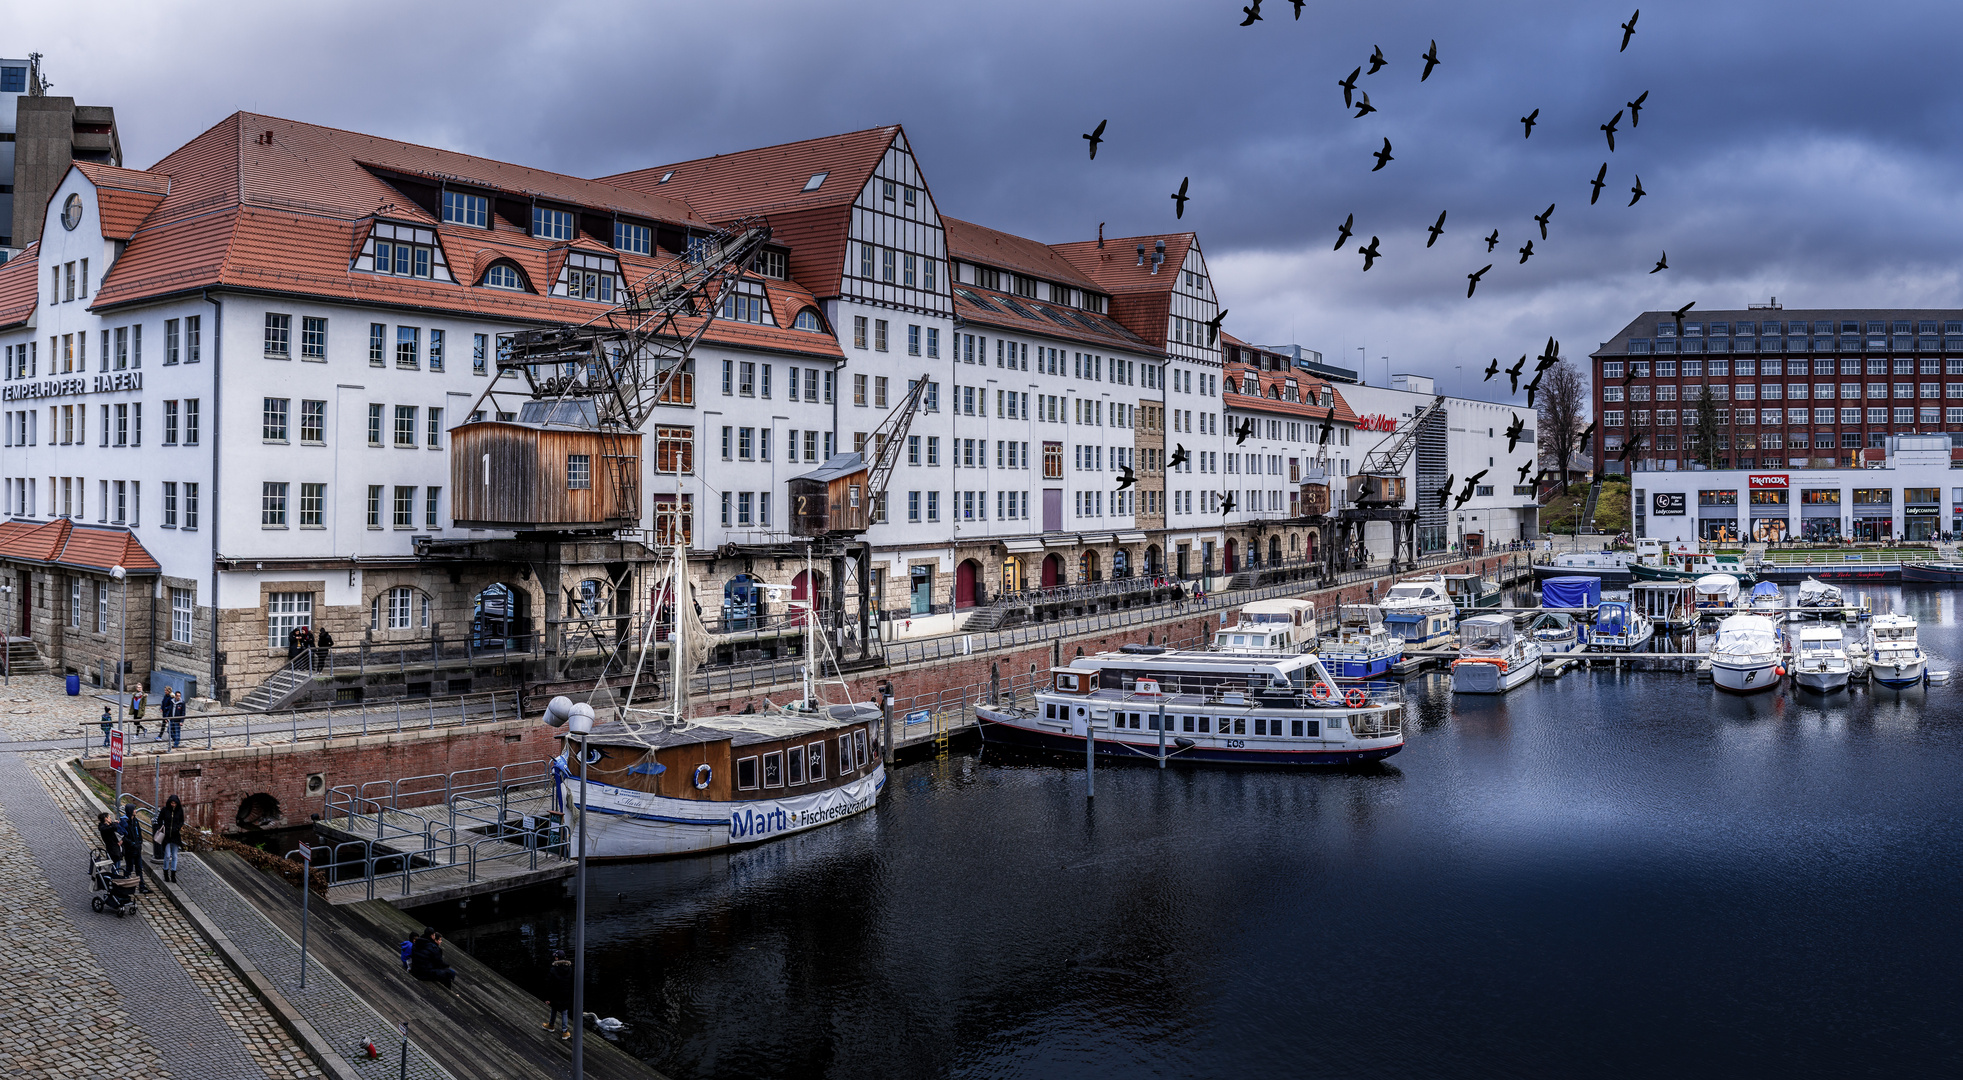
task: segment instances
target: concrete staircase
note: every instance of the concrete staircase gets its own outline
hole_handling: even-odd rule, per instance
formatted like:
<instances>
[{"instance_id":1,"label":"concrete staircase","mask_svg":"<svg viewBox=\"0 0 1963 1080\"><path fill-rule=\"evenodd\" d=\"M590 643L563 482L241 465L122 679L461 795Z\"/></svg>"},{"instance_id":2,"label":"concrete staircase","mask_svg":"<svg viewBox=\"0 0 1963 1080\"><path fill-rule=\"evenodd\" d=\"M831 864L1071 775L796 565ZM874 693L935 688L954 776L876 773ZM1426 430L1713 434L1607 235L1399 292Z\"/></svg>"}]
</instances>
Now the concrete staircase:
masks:
<instances>
[{"instance_id":1,"label":"concrete staircase","mask_svg":"<svg viewBox=\"0 0 1963 1080\"><path fill-rule=\"evenodd\" d=\"M961 627L961 633L972 633L991 632L1000 628L1007 612L1001 605L991 605L975 609Z\"/></svg>"},{"instance_id":2,"label":"concrete staircase","mask_svg":"<svg viewBox=\"0 0 1963 1080\"><path fill-rule=\"evenodd\" d=\"M48 669L31 639L23 637L9 637L4 639L7 669L10 674L33 674L46 673Z\"/></svg>"},{"instance_id":3,"label":"concrete staircase","mask_svg":"<svg viewBox=\"0 0 1963 1080\"><path fill-rule=\"evenodd\" d=\"M1239 571L1229 580L1228 589L1233 590L1251 589L1257 585L1261 572L1259 568L1247 568Z\"/></svg>"},{"instance_id":4,"label":"concrete staircase","mask_svg":"<svg viewBox=\"0 0 1963 1080\"><path fill-rule=\"evenodd\" d=\"M240 708L257 711L268 712L279 708L312 682L312 673L289 666L276 671L264 682L247 693L237 704Z\"/></svg>"}]
</instances>

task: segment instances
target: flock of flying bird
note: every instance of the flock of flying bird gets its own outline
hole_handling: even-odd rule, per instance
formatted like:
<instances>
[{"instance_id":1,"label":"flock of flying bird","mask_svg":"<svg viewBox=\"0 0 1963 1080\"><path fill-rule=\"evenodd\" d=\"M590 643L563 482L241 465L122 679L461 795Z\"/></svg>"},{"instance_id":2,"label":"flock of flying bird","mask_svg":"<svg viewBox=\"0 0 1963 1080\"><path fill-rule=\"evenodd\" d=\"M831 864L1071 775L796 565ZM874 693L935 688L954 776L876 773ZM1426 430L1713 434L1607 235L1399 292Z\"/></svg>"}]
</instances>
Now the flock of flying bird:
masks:
<instances>
[{"instance_id":1,"label":"flock of flying bird","mask_svg":"<svg viewBox=\"0 0 1963 1080\"><path fill-rule=\"evenodd\" d=\"M1374 46L1366 67L1360 64L1340 81L1345 109L1355 109L1354 120L1379 112L1358 80L1376 74L1391 63L1380 46ZM1616 136L1626 111L1632 131L1637 128L1649 94L1646 89L1600 126L1611 154L1616 150ZM1438 507L1461 507L1473 497L1479 482L1490 469L1469 476L1454 500L1454 476L1448 476L1438 492ZM1550 336L1527 387L1527 407L1532 411L1542 374L1560 360L1559 343ZM1518 393L1527 358L1524 353L1513 367L1502 369L1496 357L1485 370L1485 382L1503 372L1509 376L1512 393ZM1442 62L1435 38L1420 58L1424 62L1419 82L1427 81ZM1384 253L1377 235L1355 250L1363 256L1366 273ZM1176 219L1182 219L1189 198L1190 177L1183 177L1177 191L1172 194ZM1394 159L1391 140L1384 136L1382 147L1371 153L1376 162L1370 172L1382 171ZM1590 183L1590 205L1596 205L1607 183L1608 163L1604 162ZM1515 413L1506 431L1510 455L1525 433L1525 420ZM1618 52L1627 51L1641 14L1639 8L1620 26L1622 37ZM1354 234L1355 216L1352 212L1340 226L1333 250L1340 252ZM1549 224L1557 205L1551 202L1544 212L1532 216L1542 241L1549 239ZM1427 250L1444 234L1448 211L1441 211L1427 230ZM1090 159L1094 161L1109 119L1081 137L1088 142ZM1328 445L1334 428L1334 409L1332 405L1318 427L1319 445ZM1262 20L1262 0L1254 0L1242 9L1244 28ZM1139 479L1130 465L1121 465L1117 490L1131 489ZM1491 263L1468 275L1467 298L1473 297L1482 278L1494 267ZM1190 459L1182 443L1166 461L1167 471L1176 470ZM1224 309L1207 324L1209 346L1215 343L1227 313ZM1539 107L1519 119L1529 140L1540 119ZM1251 418L1232 430L1239 446L1255 432ZM1635 175L1628 207L1634 207L1646 194L1639 175ZM1231 513L1237 507L1234 492L1226 492L1218 508L1222 514ZM1522 266L1535 254L1532 236L1517 251ZM1501 236L1497 228L1483 238L1488 255L1496 249ZM1519 483L1525 484L1534 470L1533 457L1519 467ZM1620 451L1624 462L1642 443L1640 433ZM1694 301L1673 312L1679 331ZM1296 21L1300 19L1307 0L1290 0ZM1577 444L1584 447L1596 428L1593 422L1580 435ZM1665 250L1649 274L1669 269Z\"/></svg>"}]
</instances>

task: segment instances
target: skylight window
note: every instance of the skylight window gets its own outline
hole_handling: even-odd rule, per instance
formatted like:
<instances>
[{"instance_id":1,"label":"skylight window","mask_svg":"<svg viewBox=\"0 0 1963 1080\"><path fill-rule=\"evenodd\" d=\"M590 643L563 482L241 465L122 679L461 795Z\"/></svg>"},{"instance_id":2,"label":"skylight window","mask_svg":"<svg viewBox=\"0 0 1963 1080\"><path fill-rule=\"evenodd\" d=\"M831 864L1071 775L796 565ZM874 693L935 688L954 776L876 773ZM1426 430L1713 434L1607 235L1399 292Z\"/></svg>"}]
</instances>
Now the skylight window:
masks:
<instances>
[{"instance_id":1,"label":"skylight window","mask_svg":"<svg viewBox=\"0 0 1963 1080\"><path fill-rule=\"evenodd\" d=\"M829 172L820 172L812 175L802 189L803 192L809 192L818 190L827 177Z\"/></svg>"},{"instance_id":2,"label":"skylight window","mask_svg":"<svg viewBox=\"0 0 1963 1080\"><path fill-rule=\"evenodd\" d=\"M657 182L659 184L666 184L674 175L674 170L670 170L663 173L659 178Z\"/></svg>"}]
</instances>

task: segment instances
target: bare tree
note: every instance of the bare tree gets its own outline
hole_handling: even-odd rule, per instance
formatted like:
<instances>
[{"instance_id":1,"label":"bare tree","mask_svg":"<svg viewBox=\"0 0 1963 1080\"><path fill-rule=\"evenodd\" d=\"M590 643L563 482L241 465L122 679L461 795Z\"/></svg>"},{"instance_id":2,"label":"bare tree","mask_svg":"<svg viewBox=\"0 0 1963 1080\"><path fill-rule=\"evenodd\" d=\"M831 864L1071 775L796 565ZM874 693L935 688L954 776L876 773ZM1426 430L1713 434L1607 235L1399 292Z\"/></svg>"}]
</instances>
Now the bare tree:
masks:
<instances>
[{"instance_id":1,"label":"bare tree","mask_svg":"<svg viewBox=\"0 0 1963 1080\"><path fill-rule=\"evenodd\" d=\"M1587 402L1583 378L1575 366L1562 358L1545 372L1537 406L1538 420L1537 440L1542 464L1556 468L1563 494L1568 489L1568 466L1578 451L1577 443L1583 429Z\"/></svg>"}]
</instances>

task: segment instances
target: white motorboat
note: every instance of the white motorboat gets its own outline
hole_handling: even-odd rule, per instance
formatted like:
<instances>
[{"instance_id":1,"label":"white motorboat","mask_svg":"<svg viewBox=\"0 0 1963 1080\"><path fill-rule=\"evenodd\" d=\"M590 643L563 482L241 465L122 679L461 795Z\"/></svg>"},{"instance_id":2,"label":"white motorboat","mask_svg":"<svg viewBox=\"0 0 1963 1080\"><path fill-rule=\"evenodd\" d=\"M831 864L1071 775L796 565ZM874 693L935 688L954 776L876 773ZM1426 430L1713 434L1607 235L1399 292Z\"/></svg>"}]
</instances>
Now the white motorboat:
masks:
<instances>
[{"instance_id":1,"label":"white motorboat","mask_svg":"<svg viewBox=\"0 0 1963 1080\"><path fill-rule=\"evenodd\" d=\"M1237 625L1217 631L1213 647L1216 652L1287 652L1296 653L1312 651L1316 640L1314 606L1312 602L1300 599L1273 599L1252 602L1241 609Z\"/></svg>"},{"instance_id":2,"label":"white motorboat","mask_svg":"<svg viewBox=\"0 0 1963 1080\"><path fill-rule=\"evenodd\" d=\"M1451 667L1453 693L1500 694L1535 677L1542 663L1543 651L1539 644L1517 631L1510 615L1488 614L1469 617L1460 624L1460 654Z\"/></svg>"},{"instance_id":3,"label":"white motorboat","mask_svg":"<svg viewBox=\"0 0 1963 1080\"><path fill-rule=\"evenodd\" d=\"M1374 605L1342 605L1339 611L1338 637L1321 645L1320 656L1333 675L1340 679L1368 680L1386 675L1403 654L1405 642L1386 627L1380 608Z\"/></svg>"},{"instance_id":4,"label":"white motorboat","mask_svg":"<svg viewBox=\"0 0 1963 1080\"><path fill-rule=\"evenodd\" d=\"M1851 664L1840 628L1835 625L1806 626L1798 631L1798 650L1793 662L1793 673L1797 686L1823 692L1842 689L1847 686L1851 673Z\"/></svg>"},{"instance_id":5,"label":"white motorboat","mask_svg":"<svg viewBox=\"0 0 1963 1080\"><path fill-rule=\"evenodd\" d=\"M1774 688L1779 678L1782 647L1776 623L1762 615L1742 614L1726 618L1718 624L1716 640L1711 655L1713 683L1720 688L1736 692L1747 693Z\"/></svg>"},{"instance_id":6,"label":"white motorboat","mask_svg":"<svg viewBox=\"0 0 1963 1080\"><path fill-rule=\"evenodd\" d=\"M1648 617L1635 610L1630 601L1606 601L1598 608L1594 625L1589 632L1589 647L1591 651L1607 651L1628 652L1645 645L1653 636L1655 626Z\"/></svg>"},{"instance_id":7,"label":"white motorboat","mask_svg":"<svg viewBox=\"0 0 1963 1080\"><path fill-rule=\"evenodd\" d=\"M1550 611L1535 617L1528 627L1528 636L1546 652L1562 652L1575 650L1582 644L1584 636L1582 622L1573 615L1566 612Z\"/></svg>"},{"instance_id":8,"label":"white motorboat","mask_svg":"<svg viewBox=\"0 0 1963 1080\"><path fill-rule=\"evenodd\" d=\"M1378 603L1388 630L1402 640L1407 650L1445 646L1453 635L1456 624L1457 608L1442 578L1416 578L1398 582L1389 589Z\"/></svg>"},{"instance_id":9,"label":"white motorboat","mask_svg":"<svg viewBox=\"0 0 1963 1080\"><path fill-rule=\"evenodd\" d=\"M1785 605L1785 598L1782 590L1777 584L1769 581L1760 581L1752 587L1749 597L1749 604L1752 611L1778 619Z\"/></svg>"},{"instance_id":10,"label":"white motorboat","mask_svg":"<svg viewBox=\"0 0 1963 1080\"><path fill-rule=\"evenodd\" d=\"M1842 592L1838 587L1809 577L1799 587L1796 603L1800 615L1812 618L1840 617L1843 613L1844 601Z\"/></svg>"},{"instance_id":11,"label":"white motorboat","mask_svg":"<svg viewBox=\"0 0 1963 1080\"><path fill-rule=\"evenodd\" d=\"M1921 682L1927 668L1926 657L1919 646L1916 620L1909 616L1897 614L1884 614L1873 617L1869 628L1867 661L1871 678L1886 685L1905 686Z\"/></svg>"},{"instance_id":12,"label":"white motorboat","mask_svg":"<svg viewBox=\"0 0 1963 1080\"><path fill-rule=\"evenodd\" d=\"M1694 605L1700 609L1720 608L1727 609L1737 608L1741 589L1739 578L1729 573L1715 573L1696 578L1694 589Z\"/></svg>"}]
</instances>

